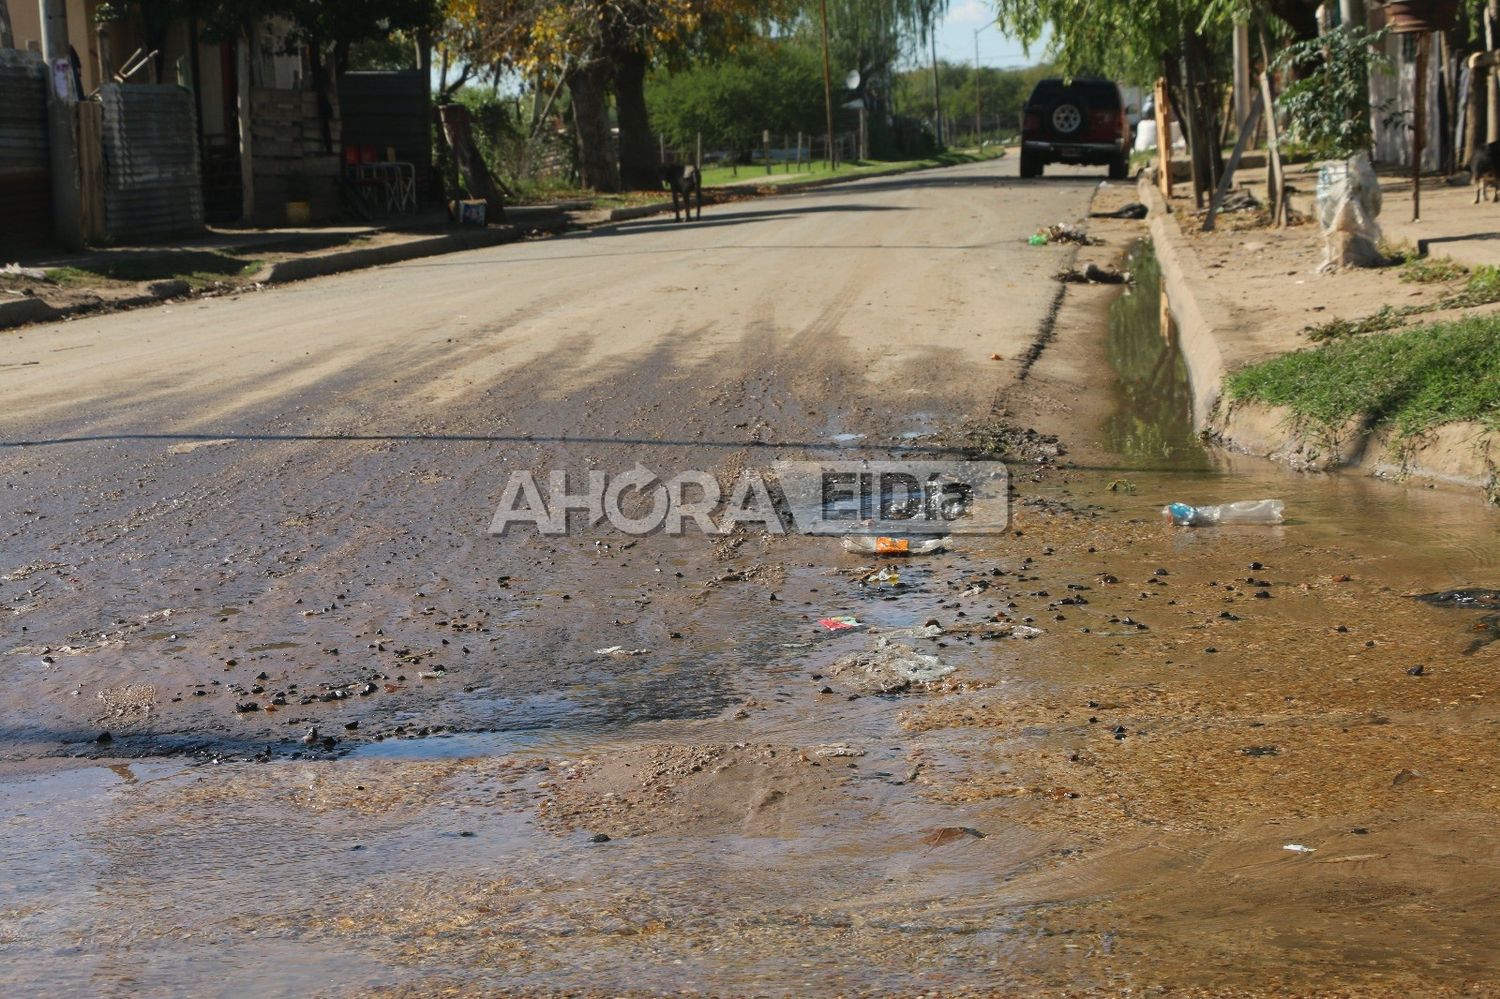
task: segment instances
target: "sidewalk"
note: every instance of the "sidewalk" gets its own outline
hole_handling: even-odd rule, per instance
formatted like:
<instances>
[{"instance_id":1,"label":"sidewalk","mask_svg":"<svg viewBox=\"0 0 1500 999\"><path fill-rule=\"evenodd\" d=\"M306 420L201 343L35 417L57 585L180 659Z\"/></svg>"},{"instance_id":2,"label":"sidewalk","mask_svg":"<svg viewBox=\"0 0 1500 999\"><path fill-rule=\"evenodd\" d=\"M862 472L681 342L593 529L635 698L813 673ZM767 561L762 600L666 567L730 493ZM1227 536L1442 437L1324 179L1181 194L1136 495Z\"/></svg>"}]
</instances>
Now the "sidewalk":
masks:
<instances>
[{"instance_id":1,"label":"sidewalk","mask_svg":"<svg viewBox=\"0 0 1500 999\"><path fill-rule=\"evenodd\" d=\"M1369 474L1396 479L1415 478L1472 488L1494 487L1494 437L1472 423L1440 428L1418 449L1394 447L1388 437L1358 425L1335 434L1299 428L1289 411L1240 402L1230 405L1220 398L1225 377L1246 366L1313 346L1306 328L1338 319L1358 321L1385 308L1436 303L1453 289L1446 283L1403 283L1401 267L1318 273L1324 244L1311 214L1317 175L1309 165L1288 168L1294 224L1278 231L1267 226L1265 209L1220 214L1214 233L1202 232L1203 214L1196 214L1189 185L1178 184L1169 206L1154 185L1142 179L1138 194L1150 210L1150 226L1177 335L1191 375L1197 425L1224 447L1315 471L1354 466ZM1473 206L1471 188L1423 184L1423 222L1410 224L1409 182L1383 177L1384 207L1381 219L1389 243L1423 240L1433 254L1450 255L1463 264L1500 263L1500 206ZM1266 195L1264 168L1238 172L1235 181L1263 201ZM1436 311L1408 320L1411 326L1449 319L1463 312ZM1495 312L1495 305L1467 311Z\"/></svg>"},{"instance_id":2,"label":"sidewalk","mask_svg":"<svg viewBox=\"0 0 1500 999\"><path fill-rule=\"evenodd\" d=\"M47 252L22 257L18 262L23 269L47 271L45 279L0 276L0 329L94 311L132 308L191 295L221 294L423 257L503 244L537 232L556 233L578 223L572 211L587 204L508 206L503 224L480 228L455 228L440 208L383 224L263 229L237 228L211 229L203 235L162 244L100 248L72 255Z\"/></svg>"},{"instance_id":3,"label":"sidewalk","mask_svg":"<svg viewBox=\"0 0 1500 999\"><path fill-rule=\"evenodd\" d=\"M1382 171L1381 178L1384 200L1381 221L1387 241L1394 245L1408 244L1424 254L1436 257L1449 257L1467 266L1500 266L1500 204L1490 203L1474 204L1474 188L1464 176L1462 184L1452 185L1438 177L1423 177L1421 188L1421 220L1412 222L1411 180Z\"/></svg>"}]
</instances>

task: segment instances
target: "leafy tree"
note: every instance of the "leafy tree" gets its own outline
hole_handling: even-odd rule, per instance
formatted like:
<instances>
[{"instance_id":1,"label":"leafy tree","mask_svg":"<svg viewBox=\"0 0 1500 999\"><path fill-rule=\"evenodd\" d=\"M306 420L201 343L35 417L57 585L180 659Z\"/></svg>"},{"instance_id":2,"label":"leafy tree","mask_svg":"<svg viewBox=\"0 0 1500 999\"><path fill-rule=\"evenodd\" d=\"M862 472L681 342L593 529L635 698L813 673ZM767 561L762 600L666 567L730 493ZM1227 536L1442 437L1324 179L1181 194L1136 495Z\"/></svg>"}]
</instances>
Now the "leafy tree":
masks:
<instances>
[{"instance_id":1,"label":"leafy tree","mask_svg":"<svg viewBox=\"0 0 1500 999\"><path fill-rule=\"evenodd\" d=\"M978 71L980 107L986 130L1013 131L1019 127L1022 105L1037 81L1056 72L1049 64L1021 69L1002 69L982 66ZM975 115L975 71L972 65L940 61L939 67L942 90L945 95L945 111L961 130L972 129ZM931 95L930 71L924 68L907 70L896 77L895 86L896 105L901 108L927 108Z\"/></svg>"},{"instance_id":2,"label":"leafy tree","mask_svg":"<svg viewBox=\"0 0 1500 999\"><path fill-rule=\"evenodd\" d=\"M1384 39L1385 32L1366 32L1343 26L1318 38L1302 41L1283 50L1276 61L1285 68L1303 67L1301 75L1284 90L1277 101L1288 118L1288 139L1306 145L1317 158L1344 159L1370 150L1373 140L1368 81L1371 70L1380 61L1372 54L1376 45Z\"/></svg>"},{"instance_id":3,"label":"leafy tree","mask_svg":"<svg viewBox=\"0 0 1500 999\"><path fill-rule=\"evenodd\" d=\"M656 75L645 89L653 128L678 148L692 147L700 133L707 144L744 153L757 145L762 131L769 128L775 135L796 132L815 134L823 129L824 111L821 54L801 44L783 43L765 46L710 64L706 63L676 73Z\"/></svg>"}]
</instances>

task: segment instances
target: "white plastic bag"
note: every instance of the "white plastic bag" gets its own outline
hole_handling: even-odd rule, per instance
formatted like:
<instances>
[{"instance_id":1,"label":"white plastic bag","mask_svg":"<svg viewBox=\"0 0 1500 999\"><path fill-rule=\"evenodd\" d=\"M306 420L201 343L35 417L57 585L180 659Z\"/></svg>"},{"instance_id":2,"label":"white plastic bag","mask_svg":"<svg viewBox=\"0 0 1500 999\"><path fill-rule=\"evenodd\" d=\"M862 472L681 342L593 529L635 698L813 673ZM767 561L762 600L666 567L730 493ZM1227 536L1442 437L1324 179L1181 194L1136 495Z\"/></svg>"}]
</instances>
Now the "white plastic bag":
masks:
<instances>
[{"instance_id":1,"label":"white plastic bag","mask_svg":"<svg viewBox=\"0 0 1500 999\"><path fill-rule=\"evenodd\" d=\"M1315 202L1318 219L1325 241L1325 254L1319 270L1326 273L1347 266L1368 267L1383 265L1384 259L1378 248L1382 233L1377 219L1382 207L1381 189L1368 155L1363 153L1346 160L1325 162L1320 165Z\"/></svg>"}]
</instances>

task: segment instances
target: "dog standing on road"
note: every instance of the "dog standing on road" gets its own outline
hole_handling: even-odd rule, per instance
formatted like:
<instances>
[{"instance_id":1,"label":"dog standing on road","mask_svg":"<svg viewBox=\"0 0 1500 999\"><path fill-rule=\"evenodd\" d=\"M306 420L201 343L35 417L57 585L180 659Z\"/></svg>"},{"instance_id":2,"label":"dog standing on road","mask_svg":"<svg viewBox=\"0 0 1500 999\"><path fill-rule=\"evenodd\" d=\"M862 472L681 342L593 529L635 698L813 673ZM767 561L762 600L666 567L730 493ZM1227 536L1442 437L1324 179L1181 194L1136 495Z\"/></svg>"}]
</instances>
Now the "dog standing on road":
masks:
<instances>
[{"instance_id":1,"label":"dog standing on road","mask_svg":"<svg viewBox=\"0 0 1500 999\"><path fill-rule=\"evenodd\" d=\"M696 195L697 207L697 217L701 220L702 200L702 189L701 176L696 166L691 164L664 164L658 169L659 181L670 188L672 194L675 220L681 222L683 210L679 208L679 198L688 215L689 220L693 220L692 199Z\"/></svg>"},{"instance_id":2,"label":"dog standing on road","mask_svg":"<svg viewBox=\"0 0 1500 999\"><path fill-rule=\"evenodd\" d=\"M1474 203L1478 204L1488 195L1491 201L1500 200L1500 141L1488 143L1475 149L1471 161L1471 182L1476 185Z\"/></svg>"}]
</instances>

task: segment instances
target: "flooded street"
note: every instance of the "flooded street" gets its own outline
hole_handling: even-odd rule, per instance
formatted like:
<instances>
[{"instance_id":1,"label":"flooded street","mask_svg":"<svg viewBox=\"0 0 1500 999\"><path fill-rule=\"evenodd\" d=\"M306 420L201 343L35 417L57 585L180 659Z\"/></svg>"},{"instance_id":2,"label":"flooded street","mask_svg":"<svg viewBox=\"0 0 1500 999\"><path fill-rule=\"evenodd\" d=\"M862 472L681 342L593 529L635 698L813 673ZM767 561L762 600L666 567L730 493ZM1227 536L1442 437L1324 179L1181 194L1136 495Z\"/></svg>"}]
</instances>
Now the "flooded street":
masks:
<instances>
[{"instance_id":1,"label":"flooded street","mask_svg":"<svg viewBox=\"0 0 1500 999\"><path fill-rule=\"evenodd\" d=\"M1077 286L1061 302L1053 276L1079 250L1025 245L1037 226L1084 215L1098 179L1082 171L1020 183L1009 160L709 210L700 229L654 223L490 250L154 314L128 314L27 331L3 351L55 369L0 381L15 401L0 442L0 663L0 992L6 995L611 995L1459 993L1500 973L1500 762L1492 610L1413 595L1500 584L1500 513L1475 496L1312 474L1205 450L1193 435L1187 369L1163 332L1149 249L1121 222L1091 251L1136 273L1132 290ZM792 457L948 457L999 440L1015 499L1007 534L957 536L943 553L886 560L842 550L836 538L767 534L626 536L603 524L556 537L486 533L507 470L704 469L722 478ZM1201 529L1165 527L1163 504L1283 499L1285 524ZM859 665L891 653L929 671L902 684Z\"/></svg>"}]
</instances>

